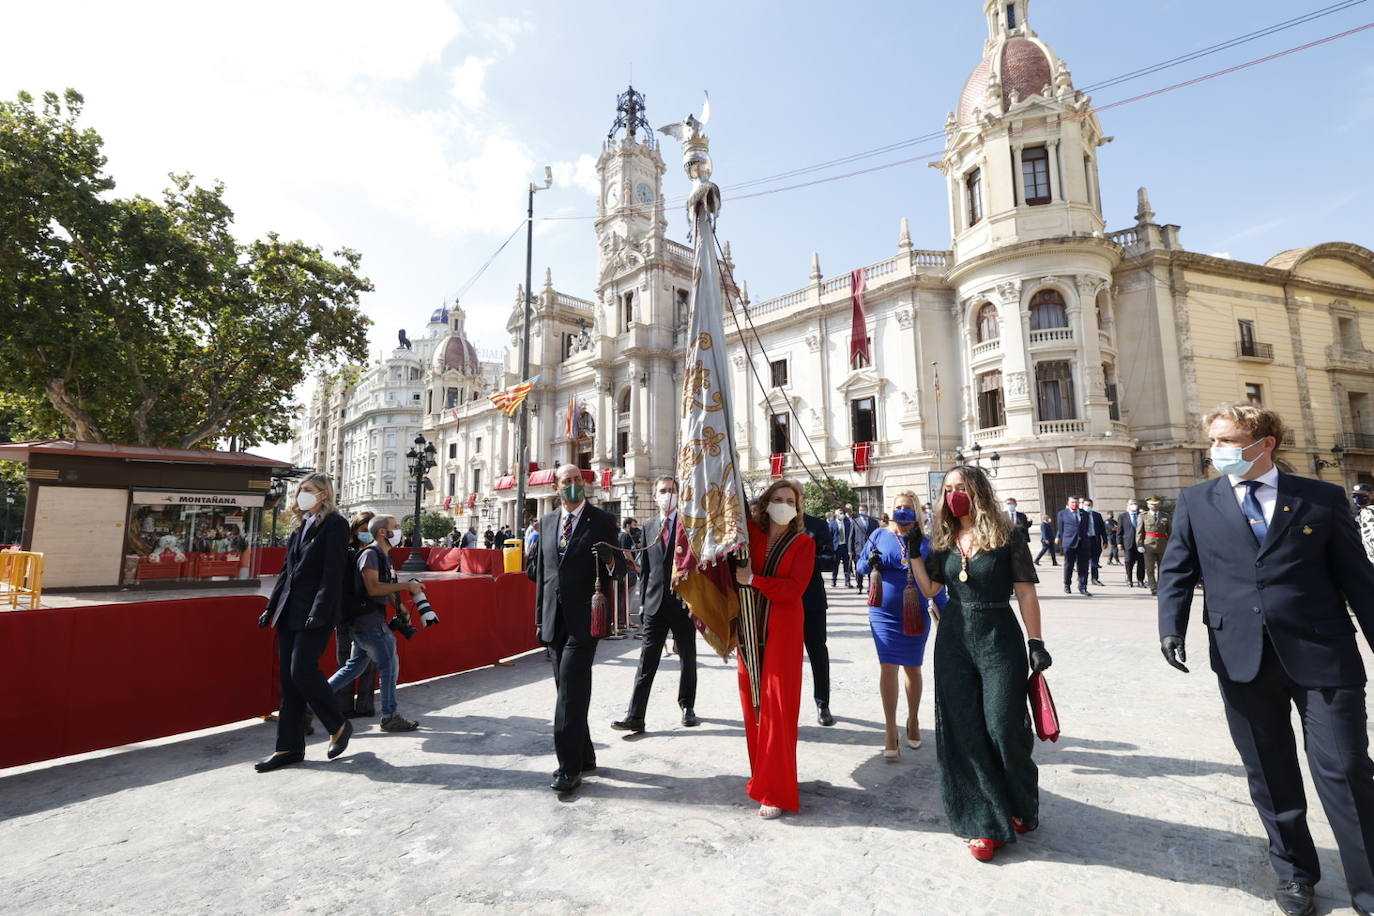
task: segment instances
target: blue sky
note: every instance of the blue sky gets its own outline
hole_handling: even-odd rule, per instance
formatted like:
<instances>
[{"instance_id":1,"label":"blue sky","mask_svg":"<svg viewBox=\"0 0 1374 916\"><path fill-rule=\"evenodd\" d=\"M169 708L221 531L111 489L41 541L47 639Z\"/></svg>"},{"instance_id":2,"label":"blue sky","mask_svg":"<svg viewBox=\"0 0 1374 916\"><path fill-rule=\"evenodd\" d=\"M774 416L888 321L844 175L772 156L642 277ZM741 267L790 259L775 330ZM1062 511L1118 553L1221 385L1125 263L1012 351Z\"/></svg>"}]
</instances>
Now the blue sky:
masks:
<instances>
[{"instance_id":1,"label":"blue sky","mask_svg":"<svg viewBox=\"0 0 1374 916\"><path fill-rule=\"evenodd\" d=\"M540 216L590 216L596 207L590 169L632 70L655 127L699 108L703 88L712 94L711 134L717 181L727 189L720 230L756 300L805 285L813 250L830 276L895 253L900 218L909 217L916 247L945 248L949 243L943 179L923 161L802 190L732 202L728 186L937 131L979 57L986 33L980 0L941 0L937 3L721 3L670 4L473 2L243 2L228 6L133 0L118 4L53 1L6 10L11 35L25 36L0 59L0 93L74 86L87 96L87 121L102 132L120 193L157 193L172 169L225 181L244 236L274 230L324 245L356 247L377 289L365 306L376 321L374 349L392 344L398 326L412 328L467 280L523 218L525 184L552 163L559 181L536 199ZM1374 140L1374 29L1233 75L1102 114L1105 132L1116 138L1101 154L1101 181L1109 230L1132 223L1137 186L1148 185L1159 221L1179 224L1187 248L1259 262L1286 248L1336 239L1374 247L1369 166ZM1030 22L1085 86L1328 5L1335 0L1125 4L1083 0L1032 0ZM1093 95L1104 104L1374 21L1374 2L1364 2L1331 16ZM536 284L548 265L560 290L589 297L594 280L595 246L590 219L537 225ZM520 237L463 298L477 345L499 348L524 262ZM868 166L940 150L938 140L862 161ZM688 184L670 148L664 189L677 197ZM686 218L670 212L670 235L683 239Z\"/></svg>"}]
</instances>

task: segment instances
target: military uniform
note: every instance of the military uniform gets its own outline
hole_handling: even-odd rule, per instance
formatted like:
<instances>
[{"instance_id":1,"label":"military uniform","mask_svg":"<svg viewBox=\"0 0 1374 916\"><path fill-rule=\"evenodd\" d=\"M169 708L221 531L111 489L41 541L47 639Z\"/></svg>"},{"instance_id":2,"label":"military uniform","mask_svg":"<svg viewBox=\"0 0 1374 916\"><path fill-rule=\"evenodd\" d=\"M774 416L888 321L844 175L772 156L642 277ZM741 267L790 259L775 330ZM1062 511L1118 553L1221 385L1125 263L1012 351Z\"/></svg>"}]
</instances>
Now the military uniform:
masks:
<instances>
[{"instance_id":1,"label":"military uniform","mask_svg":"<svg viewBox=\"0 0 1374 916\"><path fill-rule=\"evenodd\" d=\"M1159 567L1171 532L1171 519L1160 510L1157 504L1149 507L1145 513L1141 515L1136 535L1136 546L1143 553L1147 582L1152 595L1157 593Z\"/></svg>"}]
</instances>

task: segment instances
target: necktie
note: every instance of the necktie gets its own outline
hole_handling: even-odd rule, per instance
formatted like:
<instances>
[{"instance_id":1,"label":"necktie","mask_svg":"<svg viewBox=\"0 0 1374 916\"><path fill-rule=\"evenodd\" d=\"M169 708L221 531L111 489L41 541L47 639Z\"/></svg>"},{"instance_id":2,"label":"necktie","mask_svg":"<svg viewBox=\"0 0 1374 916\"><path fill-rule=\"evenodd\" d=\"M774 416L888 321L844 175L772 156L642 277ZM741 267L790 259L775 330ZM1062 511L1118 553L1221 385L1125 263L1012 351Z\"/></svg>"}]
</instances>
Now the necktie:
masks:
<instances>
[{"instance_id":1,"label":"necktie","mask_svg":"<svg viewBox=\"0 0 1374 916\"><path fill-rule=\"evenodd\" d=\"M661 542L665 550L670 550L673 539L673 531L674 519L670 518L664 521L662 528Z\"/></svg>"},{"instance_id":2,"label":"necktie","mask_svg":"<svg viewBox=\"0 0 1374 916\"><path fill-rule=\"evenodd\" d=\"M560 539L558 546L560 559L562 558L567 548L574 523L576 517L571 513L567 513L565 516Z\"/></svg>"},{"instance_id":3,"label":"necktie","mask_svg":"<svg viewBox=\"0 0 1374 916\"><path fill-rule=\"evenodd\" d=\"M1250 524L1252 533L1255 537L1257 544L1263 545L1269 526L1265 520L1264 514L1256 495L1257 488L1262 485L1261 481L1256 480L1242 481L1247 490L1242 502L1242 510Z\"/></svg>"}]
</instances>

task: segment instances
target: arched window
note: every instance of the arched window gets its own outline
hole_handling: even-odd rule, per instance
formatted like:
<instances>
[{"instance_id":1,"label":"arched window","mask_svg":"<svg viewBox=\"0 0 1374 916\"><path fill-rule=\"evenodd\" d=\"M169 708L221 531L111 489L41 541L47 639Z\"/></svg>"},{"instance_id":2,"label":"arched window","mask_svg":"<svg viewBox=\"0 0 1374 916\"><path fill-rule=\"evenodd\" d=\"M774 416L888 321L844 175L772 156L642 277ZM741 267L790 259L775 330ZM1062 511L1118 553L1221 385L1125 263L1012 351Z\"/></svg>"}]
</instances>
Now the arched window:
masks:
<instances>
[{"instance_id":1,"label":"arched window","mask_svg":"<svg viewBox=\"0 0 1374 916\"><path fill-rule=\"evenodd\" d=\"M990 303L985 303L979 310L977 314L976 326L977 342L981 343L986 341L997 340L1000 336L1000 328L998 320L998 313L996 307Z\"/></svg>"},{"instance_id":2,"label":"arched window","mask_svg":"<svg viewBox=\"0 0 1374 916\"><path fill-rule=\"evenodd\" d=\"M1032 298L1030 304L1030 329L1034 331L1068 327L1066 308L1062 296L1054 289L1044 289L1037 292Z\"/></svg>"}]
</instances>

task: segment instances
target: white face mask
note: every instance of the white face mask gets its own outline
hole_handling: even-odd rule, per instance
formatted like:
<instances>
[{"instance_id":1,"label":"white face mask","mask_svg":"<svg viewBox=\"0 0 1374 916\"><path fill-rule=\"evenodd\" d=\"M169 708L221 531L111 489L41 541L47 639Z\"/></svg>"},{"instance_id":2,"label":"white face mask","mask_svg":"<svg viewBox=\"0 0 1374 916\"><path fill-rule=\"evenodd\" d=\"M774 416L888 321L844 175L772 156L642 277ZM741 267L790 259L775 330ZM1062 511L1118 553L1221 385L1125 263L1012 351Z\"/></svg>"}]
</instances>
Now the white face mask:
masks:
<instances>
[{"instance_id":1,"label":"white face mask","mask_svg":"<svg viewBox=\"0 0 1374 916\"><path fill-rule=\"evenodd\" d=\"M1128 512L1133 513L1138 512L1138 504L1129 504L1128 507Z\"/></svg>"},{"instance_id":2,"label":"white face mask","mask_svg":"<svg viewBox=\"0 0 1374 916\"><path fill-rule=\"evenodd\" d=\"M781 525L789 524L796 517L797 511L795 507L783 502L771 502L767 508L767 512L771 520L775 523Z\"/></svg>"},{"instance_id":3,"label":"white face mask","mask_svg":"<svg viewBox=\"0 0 1374 916\"><path fill-rule=\"evenodd\" d=\"M388 537L388 541L392 547L397 547L401 545L403 538L403 533L398 530L390 533Z\"/></svg>"},{"instance_id":4,"label":"white face mask","mask_svg":"<svg viewBox=\"0 0 1374 916\"><path fill-rule=\"evenodd\" d=\"M664 514L669 514L676 508L677 502L677 494L674 492L664 492L657 494L656 499L658 505Z\"/></svg>"},{"instance_id":5,"label":"white face mask","mask_svg":"<svg viewBox=\"0 0 1374 916\"><path fill-rule=\"evenodd\" d=\"M314 494L307 491L299 491L296 498L297 504L300 509L305 512L309 512L315 508L319 502L318 497Z\"/></svg>"}]
</instances>

